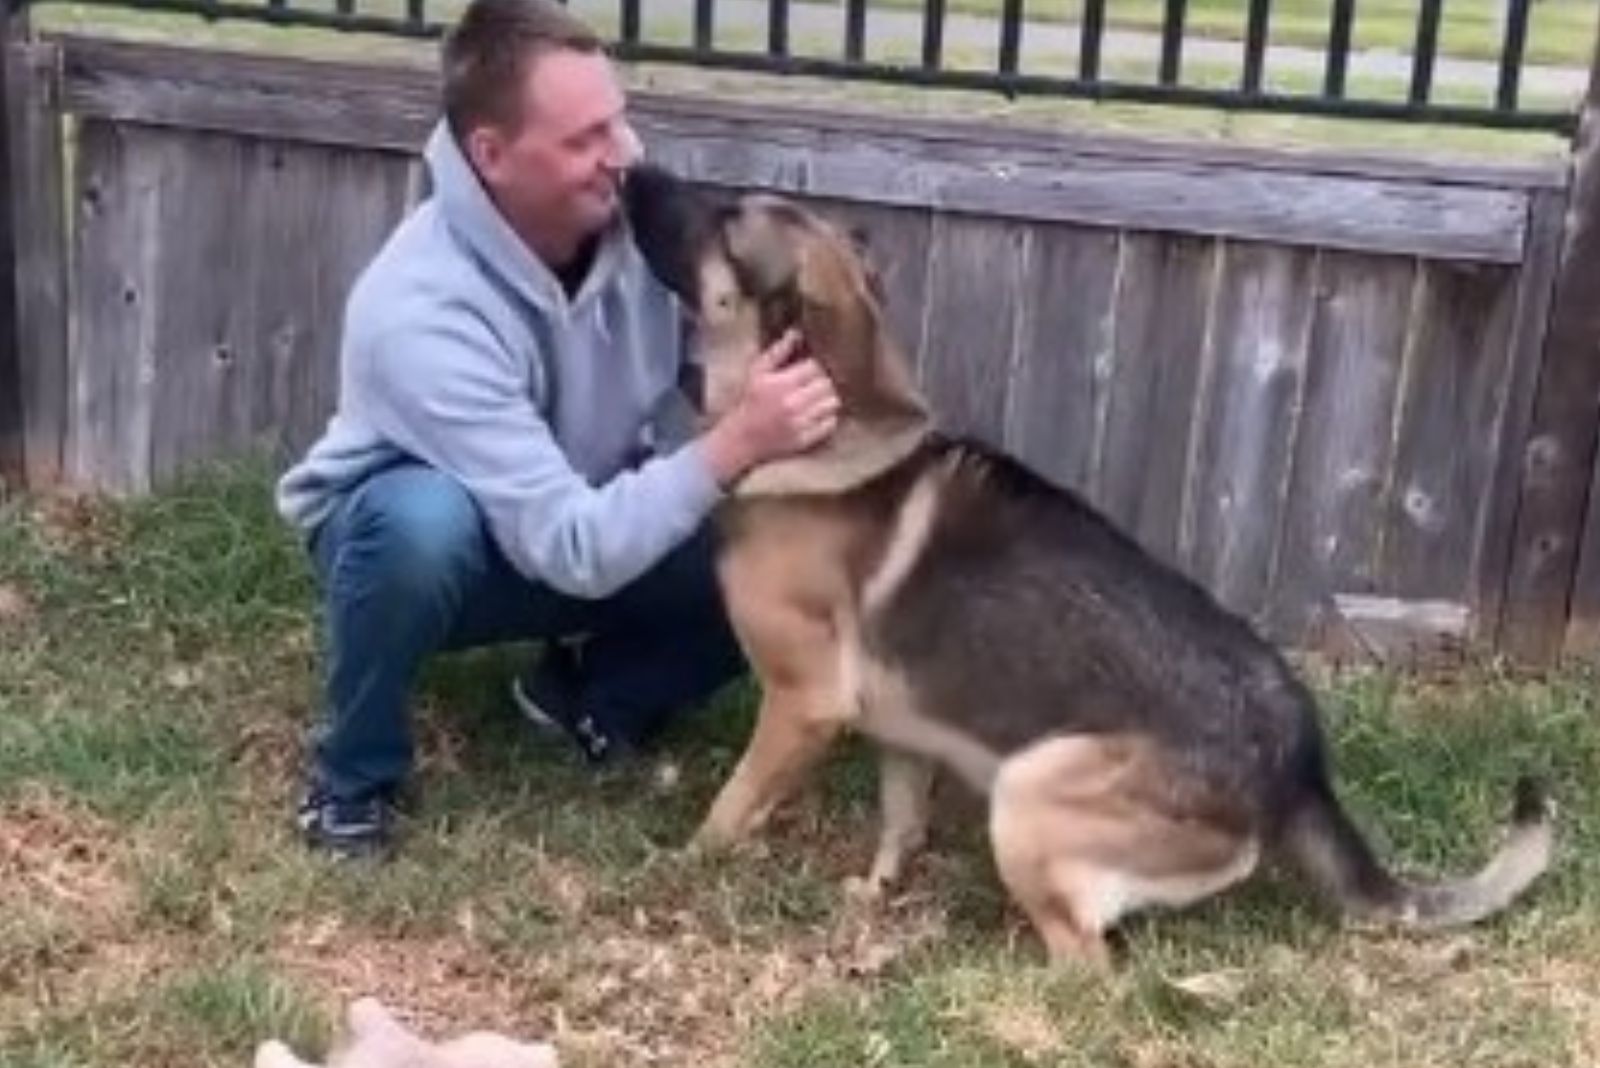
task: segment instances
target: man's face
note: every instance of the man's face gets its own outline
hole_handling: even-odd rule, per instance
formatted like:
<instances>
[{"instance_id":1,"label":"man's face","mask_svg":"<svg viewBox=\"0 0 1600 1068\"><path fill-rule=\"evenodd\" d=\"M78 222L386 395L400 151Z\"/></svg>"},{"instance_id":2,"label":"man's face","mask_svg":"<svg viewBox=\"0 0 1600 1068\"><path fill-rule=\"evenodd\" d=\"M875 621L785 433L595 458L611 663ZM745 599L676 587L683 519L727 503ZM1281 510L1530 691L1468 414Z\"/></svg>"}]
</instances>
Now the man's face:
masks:
<instances>
[{"instance_id":1,"label":"man's face","mask_svg":"<svg viewBox=\"0 0 1600 1068\"><path fill-rule=\"evenodd\" d=\"M545 54L532 64L523 84L521 129L502 130L486 127L473 132L469 148L479 171L518 231L556 249L575 244L606 226L617 213L623 172L640 156L640 145L624 114L625 99L608 60L602 55L563 50Z\"/></svg>"}]
</instances>

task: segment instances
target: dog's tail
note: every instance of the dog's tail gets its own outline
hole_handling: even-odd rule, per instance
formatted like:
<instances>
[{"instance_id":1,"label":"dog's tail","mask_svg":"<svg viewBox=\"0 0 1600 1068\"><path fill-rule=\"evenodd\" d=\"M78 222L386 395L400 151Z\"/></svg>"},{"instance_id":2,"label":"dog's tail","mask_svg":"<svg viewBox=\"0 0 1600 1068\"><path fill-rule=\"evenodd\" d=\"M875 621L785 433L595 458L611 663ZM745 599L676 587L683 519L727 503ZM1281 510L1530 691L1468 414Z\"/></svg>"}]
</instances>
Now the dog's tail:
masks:
<instances>
[{"instance_id":1,"label":"dog's tail","mask_svg":"<svg viewBox=\"0 0 1600 1068\"><path fill-rule=\"evenodd\" d=\"M1307 789L1289 813L1281 841L1285 853L1296 866L1355 919L1425 928L1466 925L1478 922L1509 906L1550 866L1554 838L1552 808L1543 786L1530 778L1517 783L1509 826L1499 850L1478 872L1466 877L1429 882L1410 882L1386 871L1325 782Z\"/></svg>"}]
</instances>

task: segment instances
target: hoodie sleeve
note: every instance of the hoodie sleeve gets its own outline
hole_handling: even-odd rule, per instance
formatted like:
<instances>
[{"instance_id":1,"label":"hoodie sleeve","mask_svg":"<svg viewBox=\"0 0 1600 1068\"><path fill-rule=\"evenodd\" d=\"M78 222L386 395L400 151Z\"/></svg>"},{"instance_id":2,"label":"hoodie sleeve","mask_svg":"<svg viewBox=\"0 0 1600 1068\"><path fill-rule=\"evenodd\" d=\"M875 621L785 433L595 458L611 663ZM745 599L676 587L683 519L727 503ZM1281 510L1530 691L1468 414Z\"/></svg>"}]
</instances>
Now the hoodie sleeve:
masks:
<instances>
[{"instance_id":1,"label":"hoodie sleeve","mask_svg":"<svg viewBox=\"0 0 1600 1068\"><path fill-rule=\"evenodd\" d=\"M366 368L370 377L363 391L373 409L366 414L376 429L398 447L461 481L482 508L492 535L511 563L526 576L574 597L605 598L644 573L702 525L721 493L698 441L692 441L596 488L571 466L484 323L464 315L447 321L384 331Z\"/></svg>"}]
</instances>

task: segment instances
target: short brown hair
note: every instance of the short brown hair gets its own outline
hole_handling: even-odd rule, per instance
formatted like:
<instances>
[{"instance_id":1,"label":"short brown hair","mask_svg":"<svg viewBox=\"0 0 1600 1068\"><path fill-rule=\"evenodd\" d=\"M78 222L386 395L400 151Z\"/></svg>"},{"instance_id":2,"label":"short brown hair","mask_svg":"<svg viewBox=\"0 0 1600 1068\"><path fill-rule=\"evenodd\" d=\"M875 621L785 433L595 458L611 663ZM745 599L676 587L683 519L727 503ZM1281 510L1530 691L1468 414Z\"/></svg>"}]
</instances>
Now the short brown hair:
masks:
<instances>
[{"instance_id":1,"label":"short brown hair","mask_svg":"<svg viewBox=\"0 0 1600 1068\"><path fill-rule=\"evenodd\" d=\"M443 43L443 103L446 119L457 138L464 138L473 127L488 123L508 129L518 127L522 119L522 88L528 65L540 55L561 49L591 53L604 52L604 42L586 23L553 0L472 0Z\"/></svg>"}]
</instances>

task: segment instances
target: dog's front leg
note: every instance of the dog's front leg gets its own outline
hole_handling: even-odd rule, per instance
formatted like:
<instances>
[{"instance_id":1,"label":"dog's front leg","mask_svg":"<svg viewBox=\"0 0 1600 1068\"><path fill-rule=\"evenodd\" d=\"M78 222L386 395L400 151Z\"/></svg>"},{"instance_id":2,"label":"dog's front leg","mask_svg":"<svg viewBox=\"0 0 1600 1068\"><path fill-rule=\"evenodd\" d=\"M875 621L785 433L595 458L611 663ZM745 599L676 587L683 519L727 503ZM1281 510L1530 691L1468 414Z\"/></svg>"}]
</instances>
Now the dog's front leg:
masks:
<instances>
[{"instance_id":1,"label":"dog's front leg","mask_svg":"<svg viewBox=\"0 0 1600 1068\"><path fill-rule=\"evenodd\" d=\"M846 885L847 892L859 900L870 903L881 898L885 891L899 880L907 862L926 843L935 769L932 761L903 751L885 748L880 755L880 810L881 826L878 846L870 872L864 879L852 879Z\"/></svg>"},{"instance_id":2,"label":"dog's front leg","mask_svg":"<svg viewBox=\"0 0 1600 1068\"><path fill-rule=\"evenodd\" d=\"M732 777L721 790L691 844L697 849L730 845L750 836L766 822L775 808L792 796L845 725L845 718L830 705L837 695L796 690L770 690L763 696L753 736Z\"/></svg>"}]
</instances>

